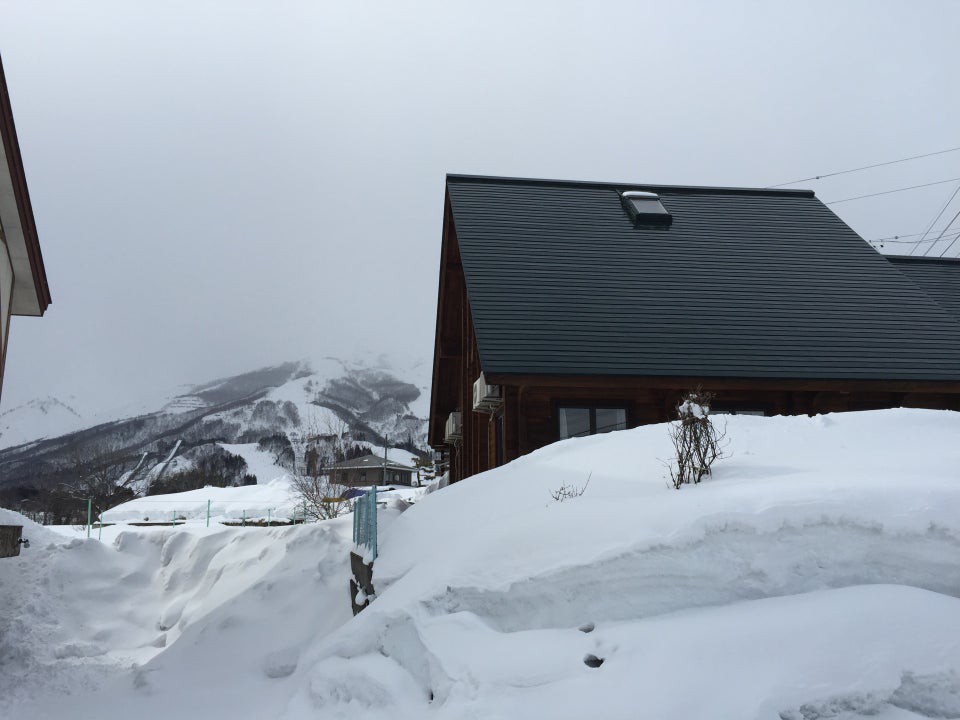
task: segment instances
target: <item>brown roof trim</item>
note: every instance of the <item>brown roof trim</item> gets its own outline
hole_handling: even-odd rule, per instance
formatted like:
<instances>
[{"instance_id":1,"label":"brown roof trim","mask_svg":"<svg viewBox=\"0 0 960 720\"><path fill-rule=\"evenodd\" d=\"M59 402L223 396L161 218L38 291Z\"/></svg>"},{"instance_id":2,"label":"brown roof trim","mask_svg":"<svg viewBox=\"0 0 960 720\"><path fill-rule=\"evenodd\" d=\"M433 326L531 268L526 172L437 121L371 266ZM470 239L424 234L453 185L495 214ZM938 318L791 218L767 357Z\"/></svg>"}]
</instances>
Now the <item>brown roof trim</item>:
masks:
<instances>
[{"instance_id":1,"label":"brown roof trim","mask_svg":"<svg viewBox=\"0 0 960 720\"><path fill-rule=\"evenodd\" d=\"M630 388L642 387L668 389L689 389L699 386L712 390L743 389L830 391L848 392L863 391L883 391L912 393L935 392L960 393L960 381L807 379L797 378L740 378L706 377L597 375L519 375L489 374L484 376L489 384L537 387Z\"/></svg>"},{"instance_id":2,"label":"brown roof trim","mask_svg":"<svg viewBox=\"0 0 960 720\"><path fill-rule=\"evenodd\" d=\"M13 117L9 94L3 69L2 58L0 56L0 134L8 164L26 246L41 315L52 301L47 280L36 227Z\"/></svg>"}]
</instances>

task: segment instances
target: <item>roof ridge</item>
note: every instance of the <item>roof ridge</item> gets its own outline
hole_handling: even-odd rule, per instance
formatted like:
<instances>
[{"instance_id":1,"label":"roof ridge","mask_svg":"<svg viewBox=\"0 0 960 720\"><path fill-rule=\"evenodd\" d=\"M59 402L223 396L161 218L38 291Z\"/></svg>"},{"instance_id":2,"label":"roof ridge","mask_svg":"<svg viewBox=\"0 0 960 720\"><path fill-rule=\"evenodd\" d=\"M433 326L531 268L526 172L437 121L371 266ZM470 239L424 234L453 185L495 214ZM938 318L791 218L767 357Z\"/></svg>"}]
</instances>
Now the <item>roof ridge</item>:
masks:
<instances>
[{"instance_id":1,"label":"roof ridge","mask_svg":"<svg viewBox=\"0 0 960 720\"><path fill-rule=\"evenodd\" d=\"M805 189L755 188L748 187L679 185L651 183L569 180L541 178L493 176L451 173L447 173L445 182L475 182L497 184L528 185L539 185L623 190L647 190L675 192L781 196L814 198L815 194L813 190Z\"/></svg>"}]
</instances>

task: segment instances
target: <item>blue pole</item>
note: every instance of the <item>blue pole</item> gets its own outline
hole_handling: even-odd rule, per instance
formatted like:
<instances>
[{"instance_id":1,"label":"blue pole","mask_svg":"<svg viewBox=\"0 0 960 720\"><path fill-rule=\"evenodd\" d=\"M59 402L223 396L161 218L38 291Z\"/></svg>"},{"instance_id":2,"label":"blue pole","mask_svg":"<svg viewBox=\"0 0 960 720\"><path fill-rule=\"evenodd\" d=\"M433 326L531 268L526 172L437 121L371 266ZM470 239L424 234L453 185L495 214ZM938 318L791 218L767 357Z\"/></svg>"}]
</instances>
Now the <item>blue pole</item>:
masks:
<instances>
[{"instance_id":1,"label":"blue pole","mask_svg":"<svg viewBox=\"0 0 960 720\"><path fill-rule=\"evenodd\" d=\"M372 487L371 496L372 519L371 526L371 546L373 560L376 560L377 556L377 507L376 502L377 488L376 484Z\"/></svg>"}]
</instances>

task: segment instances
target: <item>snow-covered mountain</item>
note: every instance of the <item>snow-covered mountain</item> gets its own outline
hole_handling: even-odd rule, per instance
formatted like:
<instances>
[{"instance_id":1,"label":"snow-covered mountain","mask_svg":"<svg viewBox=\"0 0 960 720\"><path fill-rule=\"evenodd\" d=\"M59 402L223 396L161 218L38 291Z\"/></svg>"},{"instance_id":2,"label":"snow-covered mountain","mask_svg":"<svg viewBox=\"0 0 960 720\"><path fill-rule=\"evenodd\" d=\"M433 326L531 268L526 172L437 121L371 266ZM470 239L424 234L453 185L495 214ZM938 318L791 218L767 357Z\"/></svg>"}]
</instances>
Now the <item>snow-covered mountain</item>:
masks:
<instances>
[{"instance_id":1,"label":"snow-covered mountain","mask_svg":"<svg viewBox=\"0 0 960 720\"><path fill-rule=\"evenodd\" d=\"M90 423L70 404L52 396L43 398L38 398L0 413L0 447L8 447L21 444L51 435L61 435L81 429Z\"/></svg>"},{"instance_id":2,"label":"snow-covered mountain","mask_svg":"<svg viewBox=\"0 0 960 720\"><path fill-rule=\"evenodd\" d=\"M424 446L429 387L427 362L397 369L381 358L370 361L345 361L329 357L317 360L290 362L220 379L172 393L151 407L131 403L134 413L91 420L54 397L36 401L6 411L0 418L0 493L16 489L22 498L28 489L50 487L70 479L79 465L111 464L119 477L133 480L131 487L143 489L149 479L165 473L176 456L182 468L191 466L189 460L223 443L256 443L264 437L283 433L290 437L348 431L351 441L378 447L385 442L414 451Z\"/></svg>"}]
</instances>

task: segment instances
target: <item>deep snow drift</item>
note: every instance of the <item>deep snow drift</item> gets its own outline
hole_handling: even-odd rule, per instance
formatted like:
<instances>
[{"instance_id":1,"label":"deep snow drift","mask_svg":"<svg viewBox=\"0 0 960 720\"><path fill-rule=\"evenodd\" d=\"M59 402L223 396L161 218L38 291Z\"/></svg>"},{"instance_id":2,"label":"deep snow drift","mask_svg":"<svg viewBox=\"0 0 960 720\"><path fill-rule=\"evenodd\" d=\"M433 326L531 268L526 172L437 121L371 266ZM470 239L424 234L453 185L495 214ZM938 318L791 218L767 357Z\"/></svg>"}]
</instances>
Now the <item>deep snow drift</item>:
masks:
<instances>
[{"instance_id":1,"label":"deep snow drift","mask_svg":"<svg viewBox=\"0 0 960 720\"><path fill-rule=\"evenodd\" d=\"M159 528L120 532L112 544L80 539L68 540L9 511L0 521L23 523L31 545L19 558L0 560L0 718L119 717L210 717L269 718L294 688L283 680L292 673L303 645L345 623L351 617L347 596L350 517L319 524L277 528L221 528L197 532ZM203 713L200 708L216 706L217 712ZM130 691L134 700L119 700Z\"/></svg>"},{"instance_id":2,"label":"deep snow drift","mask_svg":"<svg viewBox=\"0 0 960 720\"><path fill-rule=\"evenodd\" d=\"M121 533L114 548L89 541L0 565L0 633L14 627L14 647L34 658L51 681L31 686L54 695L97 661L88 643L122 666L154 654L141 668L123 670L112 683L84 676L94 687L68 698L46 698L21 716L107 718L162 718L171 713L206 718L515 718L857 718L960 717L960 536L960 413L896 410L805 418L729 417L730 454L704 484L672 490L663 463L671 453L663 425L559 442L500 468L426 496L383 528L375 575L378 597L359 617L348 620L346 581L347 522L267 530L227 530L200 538L181 532ZM37 617L50 619L28 649L17 639ZM558 504L550 494L562 485L584 486L584 495ZM69 566L86 572L69 591L56 586ZM0 679L12 672L0 652Z\"/></svg>"}]
</instances>

